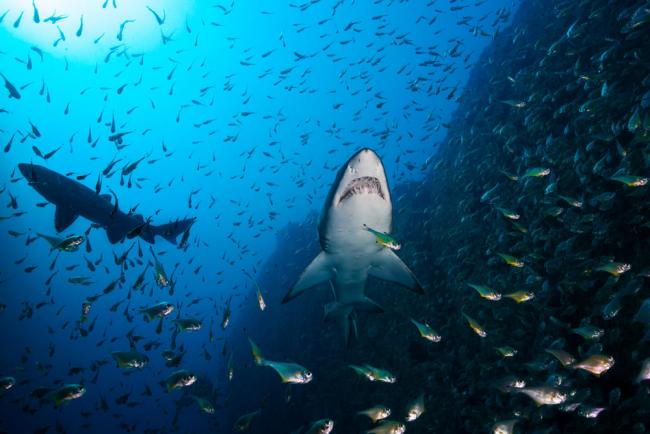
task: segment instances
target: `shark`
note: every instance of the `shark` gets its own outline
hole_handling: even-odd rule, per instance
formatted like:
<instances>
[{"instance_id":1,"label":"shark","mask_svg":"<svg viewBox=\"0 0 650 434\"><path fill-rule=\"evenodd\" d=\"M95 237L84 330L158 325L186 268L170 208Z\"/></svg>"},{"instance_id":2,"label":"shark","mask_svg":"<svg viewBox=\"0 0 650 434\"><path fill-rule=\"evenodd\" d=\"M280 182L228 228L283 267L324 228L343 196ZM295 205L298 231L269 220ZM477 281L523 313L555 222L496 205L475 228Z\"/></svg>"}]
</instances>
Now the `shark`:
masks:
<instances>
[{"instance_id":1,"label":"shark","mask_svg":"<svg viewBox=\"0 0 650 434\"><path fill-rule=\"evenodd\" d=\"M149 219L145 220L141 214L125 213L119 209L117 197L114 193L115 203L110 202L112 198L110 194L101 194L75 180L69 178L45 167L30 163L20 163L18 168L31 187L56 207L54 221L56 231L61 232L68 228L80 216L105 229L109 242L115 244L122 241L126 238L130 239L138 237L149 243L154 244L156 236L160 236L172 244L176 244L176 238L181 234L189 230L196 218L179 219L166 224L158 225L151 224Z\"/></svg>"},{"instance_id":2,"label":"shark","mask_svg":"<svg viewBox=\"0 0 650 434\"><path fill-rule=\"evenodd\" d=\"M325 319L338 322L342 328L346 345L357 336L356 312L383 312L382 307L365 295L366 283L369 276L393 283L422 295L425 291L413 273L393 251L378 243L376 237L368 228L372 228L377 232L388 234L392 231L392 203L386 175L382 161L372 149L364 148L354 154L340 169L326 199L319 219L318 232L321 251L302 273L281 302L286 303L308 290L329 281L336 300L325 305Z\"/></svg>"}]
</instances>

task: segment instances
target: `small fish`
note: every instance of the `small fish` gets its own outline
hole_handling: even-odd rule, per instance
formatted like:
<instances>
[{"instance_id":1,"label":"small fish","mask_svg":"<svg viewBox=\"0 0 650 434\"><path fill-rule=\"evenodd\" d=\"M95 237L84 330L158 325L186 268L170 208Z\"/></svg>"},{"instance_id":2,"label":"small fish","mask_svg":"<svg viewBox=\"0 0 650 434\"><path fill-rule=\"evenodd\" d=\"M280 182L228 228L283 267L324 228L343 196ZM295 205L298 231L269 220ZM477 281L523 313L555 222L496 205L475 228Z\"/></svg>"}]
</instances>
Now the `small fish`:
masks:
<instances>
[{"instance_id":1,"label":"small fish","mask_svg":"<svg viewBox=\"0 0 650 434\"><path fill-rule=\"evenodd\" d=\"M7 78L4 74L0 73L0 75L4 80L6 89L8 90L9 94L9 98L21 99L21 95L20 94L16 88Z\"/></svg>"},{"instance_id":2,"label":"small fish","mask_svg":"<svg viewBox=\"0 0 650 434\"><path fill-rule=\"evenodd\" d=\"M224 310L223 316L222 317L221 326L222 330L225 330L228 326L230 322L231 311L230 306L230 299L229 299Z\"/></svg>"},{"instance_id":3,"label":"small fish","mask_svg":"<svg viewBox=\"0 0 650 434\"><path fill-rule=\"evenodd\" d=\"M498 301L502 298L501 294L484 285L480 285L469 283L467 285L476 290L481 297L491 301Z\"/></svg>"},{"instance_id":4,"label":"small fish","mask_svg":"<svg viewBox=\"0 0 650 434\"><path fill-rule=\"evenodd\" d=\"M254 283L256 287L256 294L259 307L261 311L264 311L266 307L266 304L261 292L259 286L255 280L254 279Z\"/></svg>"},{"instance_id":5,"label":"small fish","mask_svg":"<svg viewBox=\"0 0 650 434\"><path fill-rule=\"evenodd\" d=\"M396 382L396 377L392 374L389 371L374 367L366 364L362 366L354 365L349 365L356 373L370 381L373 382L377 381L391 384Z\"/></svg>"},{"instance_id":6,"label":"small fish","mask_svg":"<svg viewBox=\"0 0 650 434\"><path fill-rule=\"evenodd\" d=\"M599 354L595 354L590 356L584 360L572 366L575 369L581 369L586 371L598 377L613 367L614 363L614 358L610 356Z\"/></svg>"},{"instance_id":7,"label":"small fish","mask_svg":"<svg viewBox=\"0 0 650 434\"><path fill-rule=\"evenodd\" d=\"M392 250L399 250L402 246L393 237L386 233L380 232L373 229L369 227L364 224L364 229L374 235L376 239L376 243L384 247L388 248Z\"/></svg>"},{"instance_id":8,"label":"small fish","mask_svg":"<svg viewBox=\"0 0 650 434\"><path fill-rule=\"evenodd\" d=\"M256 364L259 366L266 366L275 370L281 378L282 383L303 384L309 383L313 379L313 374L308 370L300 365L293 363L277 362L268 360L263 357L258 346L249 338L252 354Z\"/></svg>"},{"instance_id":9,"label":"small fish","mask_svg":"<svg viewBox=\"0 0 650 434\"><path fill-rule=\"evenodd\" d=\"M258 288L257 293L257 298L259 307L261 311L264 311L266 307L266 304L263 297L261 293Z\"/></svg>"},{"instance_id":10,"label":"small fish","mask_svg":"<svg viewBox=\"0 0 650 434\"><path fill-rule=\"evenodd\" d=\"M154 257L154 279L157 285L162 288L169 286L169 280L166 275L163 265Z\"/></svg>"},{"instance_id":11,"label":"small fish","mask_svg":"<svg viewBox=\"0 0 650 434\"><path fill-rule=\"evenodd\" d=\"M85 238L82 234L79 236L71 236L64 239L57 245L53 246L53 250L56 250L68 252L72 252L77 251L80 245L84 242Z\"/></svg>"},{"instance_id":12,"label":"small fish","mask_svg":"<svg viewBox=\"0 0 650 434\"><path fill-rule=\"evenodd\" d=\"M577 328L571 329L572 332L579 335L587 340L598 340L604 335L605 331L603 329L593 326L588 325L582 326Z\"/></svg>"},{"instance_id":13,"label":"small fish","mask_svg":"<svg viewBox=\"0 0 650 434\"><path fill-rule=\"evenodd\" d=\"M527 105L528 104L524 101L508 100L505 100L499 101L511 107L518 108L525 108Z\"/></svg>"},{"instance_id":14,"label":"small fish","mask_svg":"<svg viewBox=\"0 0 650 434\"><path fill-rule=\"evenodd\" d=\"M420 417L425 411L424 394L422 393L413 401L408 405L405 419L408 423L414 421Z\"/></svg>"},{"instance_id":15,"label":"small fish","mask_svg":"<svg viewBox=\"0 0 650 434\"><path fill-rule=\"evenodd\" d=\"M583 202L581 201L568 196L559 195L557 196L569 205L578 208L582 208L583 204Z\"/></svg>"},{"instance_id":16,"label":"small fish","mask_svg":"<svg viewBox=\"0 0 650 434\"><path fill-rule=\"evenodd\" d=\"M606 264L605 264L595 268L594 271L601 271L606 272L610 274L615 277L619 277L622 274L630 270L632 265L625 263L611 262Z\"/></svg>"},{"instance_id":17,"label":"small fish","mask_svg":"<svg viewBox=\"0 0 650 434\"><path fill-rule=\"evenodd\" d=\"M543 177L548 176L551 172L549 168L538 167L534 167L534 168L527 169L525 173L521 176L521 180L522 179L530 177Z\"/></svg>"},{"instance_id":18,"label":"small fish","mask_svg":"<svg viewBox=\"0 0 650 434\"><path fill-rule=\"evenodd\" d=\"M373 424L381 420L388 418L391 414L391 409L383 405L379 405L365 410L359 411L357 414L366 416L371 419Z\"/></svg>"},{"instance_id":19,"label":"small fish","mask_svg":"<svg viewBox=\"0 0 650 434\"><path fill-rule=\"evenodd\" d=\"M645 186L648 182L648 178L644 177L629 175L616 175L618 176L613 176L608 179L619 182L629 187L636 187Z\"/></svg>"},{"instance_id":20,"label":"small fish","mask_svg":"<svg viewBox=\"0 0 650 434\"><path fill-rule=\"evenodd\" d=\"M517 354L517 350L509 346L505 346L501 347L494 347L497 351L502 356L506 358L515 357L513 356Z\"/></svg>"},{"instance_id":21,"label":"small fish","mask_svg":"<svg viewBox=\"0 0 650 434\"><path fill-rule=\"evenodd\" d=\"M215 409L214 405L208 400L203 398L192 395L191 395L195 400L201 411L208 414L214 414L216 410Z\"/></svg>"},{"instance_id":22,"label":"small fish","mask_svg":"<svg viewBox=\"0 0 650 434\"><path fill-rule=\"evenodd\" d=\"M122 352L117 351L111 353L112 357L116 360L117 367L123 369L142 369L148 364L149 360L148 356L134 351Z\"/></svg>"},{"instance_id":23,"label":"small fish","mask_svg":"<svg viewBox=\"0 0 650 434\"><path fill-rule=\"evenodd\" d=\"M503 170L499 171L507 178L512 181L517 181L519 180L519 176L515 175Z\"/></svg>"},{"instance_id":24,"label":"small fish","mask_svg":"<svg viewBox=\"0 0 650 434\"><path fill-rule=\"evenodd\" d=\"M646 358L642 363L642 365L639 373L637 377L636 381L639 382L650 380L650 358Z\"/></svg>"},{"instance_id":25,"label":"small fish","mask_svg":"<svg viewBox=\"0 0 650 434\"><path fill-rule=\"evenodd\" d=\"M406 431L406 427L403 423L395 421L389 420L384 420L379 425L375 427L370 430L365 431L365 434L402 434Z\"/></svg>"},{"instance_id":26,"label":"small fish","mask_svg":"<svg viewBox=\"0 0 650 434\"><path fill-rule=\"evenodd\" d=\"M164 381L164 384L168 393L181 388L190 386L196 382L197 377L192 373L186 370L178 370L169 375Z\"/></svg>"},{"instance_id":27,"label":"small fish","mask_svg":"<svg viewBox=\"0 0 650 434\"><path fill-rule=\"evenodd\" d=\"M179 319L172 320L178 327L180 331L196 331L200 330L202 326L202 322L200 320L191 318Z\"/></svg>"},{"instance_id":28,"label":"small fish","mask_svg":"<svg viewBox=\"0 0 650 434\"><path fill-rule=\"evenodd\" d=\"M593 419L598 417L600 413L606 409L607 408L601 407L595 407L587 406L583 404L581 404L577 413L581 416L589 419Z\"/></svg>"},{"instance_id":29,"label":"small fish","mask_svg":"<svg viewBox=\"0 0 650 434\"><path fill-rule=\"evenodd\" d=\"M85 394L86 390L84 386L77 384L68 384L54 391L50 395L51 399L53 399L56 407L59 407L61 404L66 403L72 400L80 398Z\"/></svg>"},{"instance_id":30,"label":"small fish","mask_svg":"<svg viewBox=\"0 0 650 434\"><path fill-rule=\"evenodd\" d=\"M161 302L149 307L140 309L140 312L145 314L148 321L151 321L157 318L162 318L170 314L174 310L174 306L168 302Z\"/></svg>"},{"instance_id":31,"label":"small fish","mask_svg":"<svg viewBox=\"0 0 650 434\"><path fill-rule=\"evenodd\" d=\"M524 267L524 262L517 258L513 256L507 254L496 252L497 255L501 257L506 264L511 266L513 267L520 268Z\"/></svg>"},{"instance_id":32,"label":"small fish","mask_svg":"<svg viewBox=\"0 0 650 434\"><path fill-rule=\"evenodd\" d=\"M309 429L305 434L329 434L333 431L334 424L333 420L329 419L321 419L313 423Z\"/></svg>"},{"instance_id":33,"label":"small fish","mask_svg":"<svg viewBox=\"0 0 650 434\"><path fill-rule=\"evenodd\" d=\"M84 23L83 19L83 15L81 15L80 18L80 22L77 32L76 30L76 35L77 37L81 37L82 35Z\"/></svg>"},{"instance_id":34,"label":"small fish","mask_svg":"<svg viewBox=\"0 0 650 434\"><path fill-rule=\"evenodd\" d=\"M576 359L572 355L565 351L560 349L547 349L544 351L553 356L565 367L570 367L575 363Z\"/></svg>"},{"instance_id":35,"label":"small fish","mask_svg":"<svg viewBox=\"0 0 650 434\"><path fill-rule=\"evenodd\" d=\"M32 1L33 11L33 19L34 23L40 23L40 17L39 12L35 4L35 2L34 0Z\"/></svg>"},{"instance_id":36,"label":"small fish","mask_svg":"<svg viewBox=\"0 0 650 434\"><path fill-rule=\"evenodd\" d=\"M260 414L262 410L256 410L256 411L245 414L239 417L234 424L233 431L238 432L245 431L249 429L254 418Z\"/></svg>"},{"instance_id":37,"label":"small fish","mask_svg":"<svg viewBox=\"0 0 650 434\"><path fill-rule=\"evenodd\" d=\"M0 378L0 390L5 390L5 391L10 389L14 386L16 382L16 378L9 376L4 377Z\"/></svg>"},{"instance_id":38,"label":"small fish","mask_svg":"<svg viewBox=\"0 0 650 434\"><path fill-rule=\"evenodd\" d=\"M234 364L232 358L232 354L231 354L228 359L227 366L227 377L229 381L233 381L232 380L234 377Z\"/></svg>"},{"instance_id":39,"label":"small fish","mask_svg":"<svg viewBox=\"0 0 650 434\"><path fill-rule=\"evenodd\" d=\"M135 22L135 20L131 20L127 19L120 24L120 28L118 33L117 35L117 39L120 41L122 41L125 27L127 24Z\"/></svg>"},{"instance_id":40,"label":"small fish","mask_svg":"<svg viewBox=\"0 0 650 434\"><path fill-rule=\"evenodd\" d=\"M463 317L464 317L468 324L471 329L478 335L482 338L484 338L487 336L487 332L473 319L467 315L465 313L461 312Z\"/></svg>"},{"instance_id":41,"label":"small fish","mask_svg":"<svg viewBox=\"0 0 650 434\"><path fill-rule=\"evenodd\" d=\"M441 336L426 323L421 323L411 318L410 320L417 328L419 332L421 337L428 340L432 342L441 342Z\"/></svg>"},{"instance_id":42,"label":"small fish","mask_svg":"<svg viewBox=\"0 0 650 434\"><path fill-rule=\"evenodd\" d=\"M86 322L91 309L91 304L87 302L83 302L82 305L80 322Z\"/></svg>"},{"instance_id":43,"label":"small fish","mask_svg":"<svg viewBox=\"0 0 650 434\"><path fill-rule=\"evenodd\" d=\"M516 392L522 393L533 399L538 406L545 405L558 405L564 403L567 399L567 394L555 388L548 386L542 386L538 387L528 387L511 389Z\"/></svg>"},{"instance_id":44,"label":"small fish","mask_svg":"<svg viewBox=\"0 0 650 434\"><path fill-rule=\"evenodd\" d=\"M535 294L532 292L524 291L520 290L515 292L503 295L503 297L509 298L513 300L517 303L522 303L530 300L534 298Z\"/></svg>"},{"instance_id":45,"label":"small fish","mask_svg":"<svg viewBox=\"0 0 650 434\"><path fill-rule=\"evenodd\" d=\"M520 216L519 214L511 210L504 208L499 207L495 207L503 216L511 220L519 220Z\"/></svg>"},{"instance_id":46,"label":"small fish","mask_svg":"<svg viewBox=\"0 0 650 434\"><path fill-rule=\"evenodd\" d=\"M158 13L155 12L151 7L147 6L146 7L154 16L159 26L160 25L164 24L166 18L166 14L164 10L163 11L163 17L161 18Z\"/></svg>"},{"instance_id":47,"label":"small fish","mask_svg":"<svg viewBox=\"0 0 650 434\"><path fill-rule=\"evenodd\" d=\"M510 419L508 420L498 421L492 426L491 431L492 434L513 434L515 425L518 421L518 419Z\"/></svg>"}]
</instances>

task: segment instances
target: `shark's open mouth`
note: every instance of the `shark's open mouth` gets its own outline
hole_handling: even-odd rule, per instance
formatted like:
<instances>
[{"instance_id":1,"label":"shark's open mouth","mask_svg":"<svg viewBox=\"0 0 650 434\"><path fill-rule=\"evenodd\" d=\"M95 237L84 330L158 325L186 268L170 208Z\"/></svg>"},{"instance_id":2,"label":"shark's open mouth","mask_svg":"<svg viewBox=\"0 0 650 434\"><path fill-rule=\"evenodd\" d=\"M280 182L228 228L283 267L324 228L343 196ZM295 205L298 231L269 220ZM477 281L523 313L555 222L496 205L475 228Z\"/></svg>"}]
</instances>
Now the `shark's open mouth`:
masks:
<instances>
[{"instance_id":1,"label":"shark's open mouth","mask_svg":"<svg viewBox=\"0 0 650 434\"><path fill-rule=\"evenodd\" d=\"M339 199L338 204L340 204L352 196L359 194L376 194L380 197L385 200L385 193L382 188L380 181L375 177L364 176L359 178L353 179L348 185Z\"/></svg>"}]
</instances>

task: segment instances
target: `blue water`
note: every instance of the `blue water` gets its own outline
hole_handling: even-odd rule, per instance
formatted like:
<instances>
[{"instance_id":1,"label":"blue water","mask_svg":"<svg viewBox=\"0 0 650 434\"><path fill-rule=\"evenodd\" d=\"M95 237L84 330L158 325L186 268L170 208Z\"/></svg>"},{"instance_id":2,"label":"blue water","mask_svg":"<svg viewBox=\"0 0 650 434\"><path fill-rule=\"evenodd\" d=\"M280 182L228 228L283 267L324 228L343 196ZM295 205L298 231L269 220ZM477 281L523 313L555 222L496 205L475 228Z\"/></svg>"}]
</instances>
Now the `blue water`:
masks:
<instances>
[{"instance_id":1,"label":"blue water","mask_svg":"<svg viewBox=\"0 0 650 434\"><path fill-rule=\"evenodd\" d=\"M337 170L357 148L371 147L382 157L391 187L422 178L430 166L481 52L518 6L510 1L469 2L321 1L296 4L245 2L220 3L159 1L149 5L160 14L166 10L166 22L160 27L144 2L118 0L102 9L102 2L37 2L41 23L34 23L31 1L3 0L0 12L8 11L0 25L0 72L20 90L21 99L10 99L3 86L0 97L0 146L13 142L0 159L1 210L0 301L7 308L0 314L3 348L0 354L0 374L16 377L17 385L1 397L0 431L22 434L45 426L67 432L228 432L239 415L263 407L262 423L253 426L254 432L287 432L327 414L300 411L299 400L320 401L306 390L292 387L291 412L283 404L286 392L273 373L252 366L246 336L251 336L275 359L300 361L300 354L284 354L285 341L298 339L311 349L326 348L339 355L334 333L322 337L289 328L299 315L310 316L305 330L320 330L320 300L282 306L279 301L289 287L272 284L293 279L317 251L315 218ZM145 156L133 175L120 182L120 172L102 182L116 192L123 212L137 205L139 212L160 224L180 217L197 217L185 251L159 238L153 248L175 284L174 292L156 286L150 266L144 291L128 291L152 257L142 239L111 246L101 228L90 231L91 252L52 253L44 239L25 244L37 232L54 235L54 206L36 207L43 199L21 179L16 164L31 161L72 177L89 174L81 183L93 189L98 175L113 158L121 158L118 168ZM174 325L166 318L162 333L155 333L157 322L146 323L137 310L163 300L182 305L181 314L203 319L202 331L180 334L175 341L187 351L180 367L197 373L208 390L213 386L216 415L202 414L184 390L167 394L159 383L175 369L165 367L161 352L170 347ZM154 342L147 368L126 373L117 368L109 353L128 350L127 331L142 337L136 348ZM69 383L85 384L86 395L58 409L29 397L32 389ZM77 329L83 301L123 274L126 283L93 304L87 324L94 322L94 330L83 338ZM286 264L271 260L269 255L286 244L303 246L299 263ZM120 151L108 139L113 118L118 131L131 131ZM253 278L259 282L269 306L267 313L257 311ZM68 17L57 23L67 39L53 45L59 34L56 25L42 21L55 11ZM232 323L223 331L220 326L227 299L232 298ZM90 223L79 218L64 234L82 234ZM68 277L89 276L92 286L70 285ZM226 377L226 364L231 351L236 373L231 383ZM123 268L113 260L135 244ZM33 145L44 154L61 147L47 162L35 154ZM100 261L95 272L88 271L84 258ZM17 199L18 209L5 208L10 192ZM120 22L136 19L125 26L122 41L117 40ZM36 125L42 137L30 137L30 122ZM82 13L85 22L81 36L75 36ZM324 352L322 366L328 370L333 363ZM128 392L128 406L114 401ZM323 410L337 402L322 398ZM29 318L18 318L26 310L34 311ZM109 404L106 412L100 408L101 398ZM173 39L163 44L161 32ZM114 313L110 307L123 300ZM43 284L56 271L50 285Z\"/></svg>"}]
</instances>

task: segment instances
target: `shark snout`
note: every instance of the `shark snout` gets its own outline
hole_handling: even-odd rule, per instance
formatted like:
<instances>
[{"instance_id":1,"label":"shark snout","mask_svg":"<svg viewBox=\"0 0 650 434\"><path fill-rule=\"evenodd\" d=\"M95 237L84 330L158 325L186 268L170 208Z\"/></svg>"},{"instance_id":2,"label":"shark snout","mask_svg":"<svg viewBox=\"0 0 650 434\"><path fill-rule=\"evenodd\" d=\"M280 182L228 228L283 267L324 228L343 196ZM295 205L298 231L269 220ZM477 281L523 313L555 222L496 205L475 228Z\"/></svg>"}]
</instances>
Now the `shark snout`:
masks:
<instances>
[{"instance_id":1,"label":"shark snout","mask_svg":"<svg viewBox=\"0 0 650 434\"><path fill-rule=\"evenodd\" d=\"M19 165L18 163L18 168L21 173L28 181L32 181L34 176L33 174L32 165L30 164L24 163L20 163Z\"/></svg>"},{"instance_id":2,"label":"shark snout","mask_svg":"<svg viewBox=\"0 0 650 434\"><path fill-rule=\"evenodd\" d=\"M380 164L381 162L379 157L372 149L368 148L363 148L352 158L352 162L356 161L360 164Z\"/></svg>"},{"instance_id":3,"label":"shark snout","mask_svg":"<svg viewBox=\"0 0 650 434\"><path fill-rule=\"evenodd\" d=\"M358 177L363 176L372 176L377 177L383 175L384 170L382 162L379 156L370 148L363 148L351 157L348 162L347 167L350 174Z\"/></svg>"}]
</instances>

